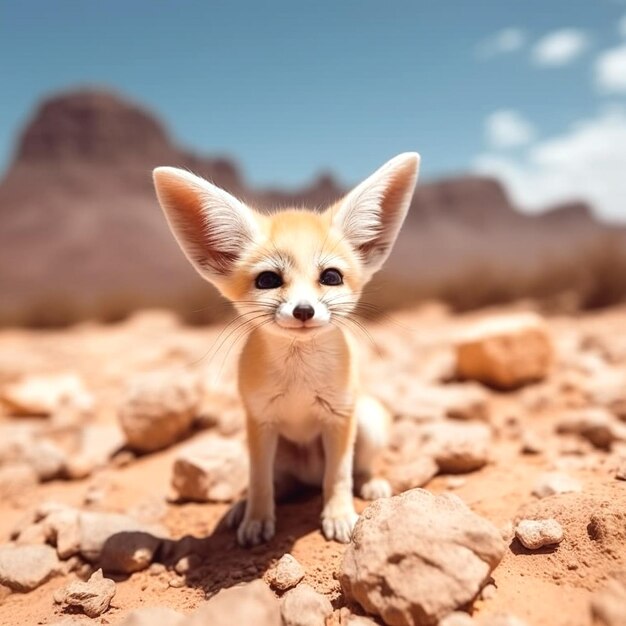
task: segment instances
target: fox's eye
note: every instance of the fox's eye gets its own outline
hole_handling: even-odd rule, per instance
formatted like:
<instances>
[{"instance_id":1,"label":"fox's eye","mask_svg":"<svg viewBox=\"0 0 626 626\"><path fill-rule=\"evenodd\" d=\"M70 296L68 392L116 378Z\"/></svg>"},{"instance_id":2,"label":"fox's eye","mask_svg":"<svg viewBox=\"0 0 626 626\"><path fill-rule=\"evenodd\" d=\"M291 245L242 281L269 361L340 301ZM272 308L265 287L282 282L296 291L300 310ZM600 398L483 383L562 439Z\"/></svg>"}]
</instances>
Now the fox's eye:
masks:
<instances>
[{"instance_id":1,"label":"fox's eye","mask_svg":"<svg viewBox=\"0 0 626 626\"><path fill-rule=\"evenodd\" d=\"M320 283L324 285L331 286L337 286L343 284L343 277L340 271L334 268L330 268L323 271L320 276Z\"/></svg>"},{"instance_id":2,"label":"fox's eye","mask_svg":"<svg viewBox=\"0 0 626 626\"><path fill-rule=\"evenodd\" d=\"M283 280L281 276L277 273L272 271L263 271L256 277L255 281L255 285L257 289L274 289L279 287L283 285Z\"/></svg>"}]
</instances>

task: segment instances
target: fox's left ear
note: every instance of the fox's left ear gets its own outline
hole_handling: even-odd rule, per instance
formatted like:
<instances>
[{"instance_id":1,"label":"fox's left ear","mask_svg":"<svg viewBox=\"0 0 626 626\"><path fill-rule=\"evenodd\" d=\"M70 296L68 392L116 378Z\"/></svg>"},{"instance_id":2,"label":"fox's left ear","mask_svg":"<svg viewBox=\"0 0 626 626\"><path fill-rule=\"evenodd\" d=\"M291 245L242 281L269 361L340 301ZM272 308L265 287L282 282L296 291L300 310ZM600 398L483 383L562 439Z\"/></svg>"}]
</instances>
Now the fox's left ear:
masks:
<instances>
[{"instance_id":1,"label":"fox's left ear","mask_svg":"<svg viewBox=\"0 0 626 626\"><path fill-rule=\"evenodd\" d=\"M390 160L373 174L349 193L333 210L333 224L342 231L346 239L359 254L369 275L377 272L387 258L396 239L409 207L412 198L418 175L420 156L416 153L411 152L401 154Z\"/></svg>"}]
</instances>

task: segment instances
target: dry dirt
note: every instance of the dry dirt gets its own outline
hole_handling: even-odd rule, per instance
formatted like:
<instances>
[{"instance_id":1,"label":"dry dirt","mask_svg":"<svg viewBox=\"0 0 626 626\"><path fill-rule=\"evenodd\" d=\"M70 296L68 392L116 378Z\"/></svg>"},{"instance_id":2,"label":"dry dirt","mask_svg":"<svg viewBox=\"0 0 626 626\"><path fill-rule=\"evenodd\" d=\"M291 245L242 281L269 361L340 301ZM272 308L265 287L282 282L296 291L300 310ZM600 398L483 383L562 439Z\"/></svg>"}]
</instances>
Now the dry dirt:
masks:
<instances>
[{"instance_id":1,"label":"dry dirt","mask_svg":"<svg viewBox=\"0 0 626 626\"><path fill-rule=\"evenodd\" d=\"M607 375L626 373L626 307L578 317L553 317L547 321L557 349L556 365L547 380L510 393L488 391L488 417L495 433L489 463L482 469L459 476L436 476L426 487L436 493L452 490L475 511L506 531L522 507L545 509L562 524L566 539L557 547L532 553L513 541L492 577L496 592L474 602L473 614L479 617L503 611L512 612L531 626L590 626L589 602L591 595L613 571L626 567L626 483L614 477L626 454L625 442L615 442L610 451L598 449L576 435L556 433L556 425L568 409L616 401L600 391ZM128 464L111 463L82 480L49 480L0 502L0 543L8 542L11 532L29 510L48 499L87 509L134 513L146 521L162 523L175 539L193 535L202 563L184 576L182 587L168 585L177 575L170 568L157 565L117 581L117 592L110 610L92 623L117 624L133 608L163 604L187 613L219 589L260 577L284 552L291 552L306 569L305 581L329 597L336 609L344 606L336 575L345 546L325 541L319 530L320 495L312 490L279 507L277 534L271 544L247 550L237 547L233 533L218 526L229 505L167 502L173 460L182 443L160 452L130 458ZM59 331L3 330L0 334L0 386L27 374L77 372L97 399L92 422L116 423L118 401L129 378L137 373L166 368L200 372L213 393L207 397L207 412L221 422L212 427L232 431L239 426L234 379L237 345L231 351L232 337L216 350L219 327L184 328L168 313L145 311L118 325L85 324ZM393 318L366 324L373 343L363 336L365 378L376 391L388 386L408 390L428 383L444 389L452 371L452 346L457 333L478 317L521 309L524 305L460 317L449 315L441 306L434 305L395 314ZM12 593L0 586L0 625L14 626L52 623L61 619L89 622L84 616L64 613L53 601L53 593L74 576L58 576L28 594ZM581 481L582 493L562 496L550 510L551 499L538 501L531 492L542 473L559 470ZM0 418L0 426L32 419L62 440L62 431L83 425L50 426L44 423L51 418L14 417L7 408ZM523 442L532 437L539 452L523 453ZM599 513L599 532L589 527L589 518ZM608 530L602 525L608 507L612 525ZM228 407L228 420L220 421L220 407ZM205 418L203 427L216 422ZM358 511L367 505L357 500Z\"/></svg>"}]
</instances>

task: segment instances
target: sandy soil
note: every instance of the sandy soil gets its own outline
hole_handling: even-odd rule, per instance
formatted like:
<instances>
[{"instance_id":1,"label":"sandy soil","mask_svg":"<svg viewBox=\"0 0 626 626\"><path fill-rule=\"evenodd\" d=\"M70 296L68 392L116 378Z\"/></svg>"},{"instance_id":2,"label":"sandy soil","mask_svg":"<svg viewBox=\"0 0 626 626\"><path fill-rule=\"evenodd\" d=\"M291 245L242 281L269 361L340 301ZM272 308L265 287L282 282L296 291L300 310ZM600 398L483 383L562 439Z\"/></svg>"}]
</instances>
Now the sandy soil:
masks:
<instances>
[{"instance_id":1,"label":"sandy soil","mask_svg":"<svg viewBox=\"0 0 626 626\"><path fill-rule=\"evenodd\" d=\"M57 577L28 594L10 593L0 587L0 624L14 626L51 623L62 618L114 625L136 606L166 605L187 613L218 589L261 576L273 561L289 550L306 568L306 582L329 597L337 609L344 604L335 576L345 547L324 541L319 530L320 495L312 490L279 507L277 537L268 545L245 551L237 546L232 532L218 526L228 504L167 503L172 462L180 445L135 459L121 468L111 464L83 480L46 482L0 503L0 543L4 543L25 512L47 499L87 508L132 513L148 521L158 521L169 529L173 538L197 537L196 549L202 557L202 565L183 576L183 587L169 586L178 577L169 567L155 566L119 581L111 610L95 620L65 613L53 601L53 592L65 584L70 577ZM574 494L573 510L583 512L610 504L626 512L626 483L615 479L615 470L626 454L624 443L614 445L612 451L598 450L576 436L555 434L555 426L565 409L585 405L585 384L607 370L626 371L626 307L574 318L553 318L548 321L559 353L554 372L545 382L511 393L489 392L489 418L495 434L490 463L482 469L459 477L437 476L426 487L435 492L454 491L475 511L505 529L521 507L537 501L530 493L540 474L557 468L582 481L583 494ZM7 330L0 332L0 385L26 374L65 371L78 372L97 399L95 422L115 422L120 393L130 375L163 367L199 371L220 394L217 403L235 398L234 383L235 348L226 356L232 337L218 352L213 347L219 328L185 328L165 312L144 312L114 327L86 324L62 331ZM562 518L566 540L557 548L531 553L514 541L492 576L497 591L474 604L474 615L481 616L500 611L510 611L533 626L590 626L589 598L612 571L626 566L626 549L621 535L621 549L596 547L579 518L570 512ZM450 375L451 347L457 332L479 315L454 317L435 305L396 314L393 319L367 324L375 346L364 337L366 378L375 387L402 380L406 386L425 383L441 384ZM530 433L542 444L539 454L522 454L522 439ZM233 412L225 428L236 428L239 413ZM29 419L3 416L0 424ZM95 502L85 503L86 494L99 492ZM622 531L626 534L626 518L621 517ZM366 504L357 500L358 511Z\"/></svg>"}]
</instances>

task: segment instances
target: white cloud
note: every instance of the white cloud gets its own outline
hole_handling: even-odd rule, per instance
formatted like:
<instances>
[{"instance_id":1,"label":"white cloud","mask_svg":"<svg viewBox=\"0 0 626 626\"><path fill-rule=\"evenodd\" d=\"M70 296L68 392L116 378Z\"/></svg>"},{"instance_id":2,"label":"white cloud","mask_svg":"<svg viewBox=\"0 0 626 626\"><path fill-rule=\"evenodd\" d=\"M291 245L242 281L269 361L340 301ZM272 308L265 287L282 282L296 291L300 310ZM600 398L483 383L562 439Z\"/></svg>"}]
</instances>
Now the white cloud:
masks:
<instances>
[{"instance_id":1,"label":"white cloud","mask_svg":"<svg viewBox=\"0 0 626 626\"><path fill-rule=\"evenodd\" d=\"M588 36L582 31L577 29L561 29L550 33L546 35L537 42L533 48L532 53L533 61L538 65L546 67L553 67L565 65L573 60L585 51L589 44Z\"/></svg>"},{"instance_id":2,"label":"white cloud","mask_svg":"<svg viewBox=\"0 0 626 626\"><path fill-rule=\"evenodd\" d=\"M608 50L602 53L596 61L595 68L595 77L598 88L604 93L626 92L626 44L622 45Z\"/></svg>"},{"instance_id":3,"label":"white cloud","mask_svg":"<svg viewBox=\"0 0 626 626\"><path fill-rule=\"evenodd\" d=\"M489 115L485 121L485 131L488 144L497 149L502 148L511 148L521 146L530 142L533 138L535 133L534 128L531 123L524 118L517 112L513 110L498 110Z\"/></svg>"},{"instance_id":4,"label":"white cloud","mask_svg":"<svg viewBox=\"0 0 626 626\"><path fill-rule=\"evenodd\" d=\"M626 14L619 20L618 25L618 29L621 36L626 37Z\"/></svg>"},{"instance_id":5,"label":"white cloud","mask_svg":"<svg viewBox=\"0 0 626 626\"><path fill-rule=\"evenodd\" d=\"M520 159L511 158L497 154L479 155L474 164L474 169L480 173L492 175L502 180L517 203L526 210L538 210L553 204L574 199L586 200L605 218L626 222L626 107L616 107L602 112L595 117L576 124L567 132L528 147Z\"/></svg>"},{"instance_id":6,"label":"white cloud","mask_svg":"<svg viewBox=\"0 0 626 626\"><path fill-rule=\"evenodd\" d=\"M520 49L524 46L526 39L525 33L520 28L510 27L500 30L478 44L477 49L477 54L483 58L489 58L503 54L510 53Z\"/></svg>"}]
</instances>

